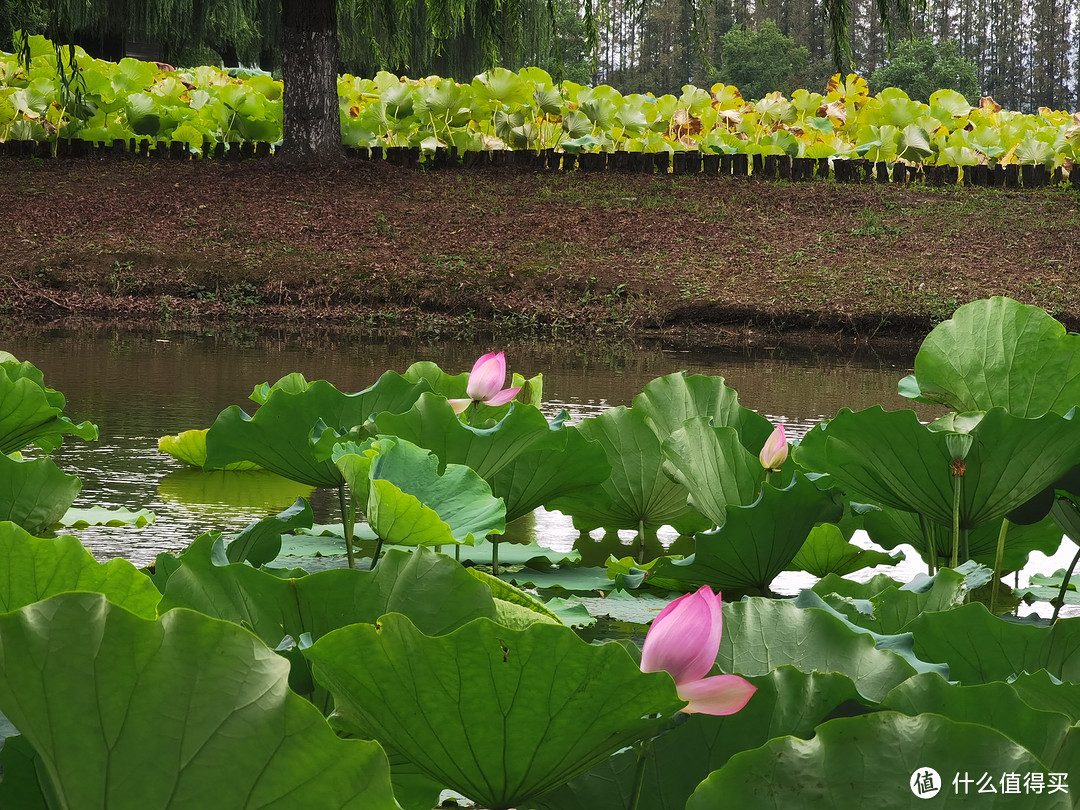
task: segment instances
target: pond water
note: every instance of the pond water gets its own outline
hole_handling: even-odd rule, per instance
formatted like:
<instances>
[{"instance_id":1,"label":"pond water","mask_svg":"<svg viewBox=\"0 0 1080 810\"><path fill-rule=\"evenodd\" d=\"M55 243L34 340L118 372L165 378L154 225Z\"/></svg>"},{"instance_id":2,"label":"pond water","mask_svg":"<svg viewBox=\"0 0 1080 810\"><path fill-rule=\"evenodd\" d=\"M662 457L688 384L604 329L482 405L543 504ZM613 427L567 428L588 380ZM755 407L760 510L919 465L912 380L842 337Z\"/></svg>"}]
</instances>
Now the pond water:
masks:
<instances>
[{"instance_id":1,"label":"pond water","mask_svg":"<svg viewBox=\"0 0 1080 810\"><path fill-rule=\"evenodd\" d=\"M855 410L881 403L888 411L911 406L896 393L896 381L910 372L917 345L885 353L866 350L853 354L785 347L687 351L627 345L605 346L557 341L503 344L419 341L403 335L391 340L359 339L319 329L298 332L287 330L208 329L200 332L144 332L119 328L72 331L63 329L26 331L0 327L0 347L44 370L46 384L67 396L66 414L76 421L87 419L98 425L101 438L92 444L70 439L53 457L64 470L78 474L85 482L76 506L98 505L153 510L157 522L143 529L96 527L73 531L99 559L124 557L139 565L149 564L160 550L180 550L205 530L236 531L258 518L281 510L309 490L266 477L224 496L225 485L236 476L192 470L156 450L159 436L210 425L223 408L238 403L251 413L255 406L247 398L254 386L298 370L310 380L324 378L347 391L365 389L387 368L402 372L415 360L432 360L451 372L468 371L477 356L493 349L505 350L510 370L529 376L543 372L545 409L551 416L564 407L575 420L630 401L651 379L677 371L723 376L739 393L740 403L784 424L792 438L845 407ZM540 512L522 532L555 549L567 550L579 536L564 515ZM1031 573L1050 573L1067 565L1076 547L1068 541L1053 559L1036 553L1019 579L1022 585ZM860 572L858 579L880 572L905 580L926 569L910 549L908 562ZM336 494L318 490L311 496L318 523L335 521ZM793 593L815 582L809 575L786 573L773 584L778 593ZM633 532L623 532L620 540L629 554ZM927 408L920 416L929 419L936 411ZM661 533L661 541L671 542L675 535ZM1050 615L1045 603L1037 611Z\"/></svg>"}]
</instances>

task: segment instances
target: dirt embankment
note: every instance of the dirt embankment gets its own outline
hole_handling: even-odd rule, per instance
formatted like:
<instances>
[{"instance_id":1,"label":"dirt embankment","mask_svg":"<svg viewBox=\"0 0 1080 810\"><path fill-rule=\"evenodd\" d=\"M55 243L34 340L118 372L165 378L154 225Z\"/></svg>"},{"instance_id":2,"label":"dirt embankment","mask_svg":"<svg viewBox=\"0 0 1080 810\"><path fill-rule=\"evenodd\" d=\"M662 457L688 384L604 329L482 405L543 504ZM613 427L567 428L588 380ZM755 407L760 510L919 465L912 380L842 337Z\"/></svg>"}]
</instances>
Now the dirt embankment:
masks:
<instances>
[{"instance_id":1,"label":"dirt embankment","mask_svg":"<svg viewBox=\"0 0 1080 810\"><path fill-rule=\"evenodd\" d=\"M1002 294L1042 306L1072 327L1080 325L1080 198L1070 189L1021 192L755 181L745 178L540 174L509 169L421 171L362 162L305 171L269 161L240 164L111 161L46 161L0 158L0 207L8 247L0 257L0 317L15 323L79 317L174 321L210 319L322 322L372 329L449 334L492 329L619 336L682 332L703 343L747 330L806 330L861 338L920 333L970 299Z\"/></svg>"}]
</instances>

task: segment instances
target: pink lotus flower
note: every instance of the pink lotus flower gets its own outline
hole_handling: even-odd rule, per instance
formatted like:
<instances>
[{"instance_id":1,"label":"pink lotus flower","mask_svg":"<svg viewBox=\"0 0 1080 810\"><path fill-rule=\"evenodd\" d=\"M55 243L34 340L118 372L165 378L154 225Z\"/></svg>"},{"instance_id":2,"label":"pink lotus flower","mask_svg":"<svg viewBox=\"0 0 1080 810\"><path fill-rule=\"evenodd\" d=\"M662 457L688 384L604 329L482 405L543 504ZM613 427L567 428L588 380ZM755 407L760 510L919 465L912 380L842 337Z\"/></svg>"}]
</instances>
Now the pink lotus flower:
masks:
<instances>
[{"instance_id":1,"label":"pink lotus flower","mask_svg":"<svg viewBox=\"0 0 1080 810\"><path fill-rule=\"evenodd\" d=\"M767 440L759 455L760 462L765 469L778 472L788 457L788 448L783 424L779 423Z\"/></svg>"},{"instance_id":2,"label":"pink lotus flower","mask_svg":"<svg viewBox=\"0 0 1080 810\"><path fill-rule=\"evenodd\" d=\"M469 399L448 399L455 412L460 414L473 403L481 403L493 406L502 405L512 401L522 388L518 387L502 389L506 376L506 364L504 354L492 352L479 358L474 365L470 373L466 391Z\"/></svg>"},{"instance_id":3,"label":"pink lotus flower","mask_svg":"<svg viewBox=\"0 0 1080 810\"><path fill-rule=\"evenodd\" d=\"M730 715L742 709L756 690L755 686L737 675L719 675L706 677L716 660L722 633L721 593L713 594L709 586L702 586L697 592L682 596L671 603L653 620L643 645L641 667L644 672L667 671L675 681L679 697L689 702L682 712L716 715Z\"/></svg>"}]
</instances>

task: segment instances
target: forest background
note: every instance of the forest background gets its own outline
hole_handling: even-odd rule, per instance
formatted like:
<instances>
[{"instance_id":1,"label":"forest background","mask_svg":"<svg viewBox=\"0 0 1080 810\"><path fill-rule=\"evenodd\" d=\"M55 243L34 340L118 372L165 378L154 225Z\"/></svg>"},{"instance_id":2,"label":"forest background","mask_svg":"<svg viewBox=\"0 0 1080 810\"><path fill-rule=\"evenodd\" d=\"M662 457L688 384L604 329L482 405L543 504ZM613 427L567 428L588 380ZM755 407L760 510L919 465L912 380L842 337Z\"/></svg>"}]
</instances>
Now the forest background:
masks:
<instances>
[{"instance_id":1,"label":"forest background","mask_svg":"<svg viewBox=\"0 0 1080 810\"><path fill-rule=\"evenodd\" d=\"M361 0L338 2L339 71L369 76L381 68L410 77L437 74L465 82L495 61L512 69L534 64L580 84L609 84L623 93L679 93L684 83L706 88L718 81L737 85L748 100L778 89L787 95L799 87L821 91L837 66L826 0L595 0L591 9L598 22L598 36L592 42L580 0L550 0L523 0L505 3L504 13L492 15L482 2L463 3L457 35L442 41L432 36L431 4L409 3L406 12L415 18L394 32L378 30ZM932 0L912 7L911 34L894 8L887 17L895 41L892 49L875 0L850 0L847 52L839 56L852 70L869 79L873 92L895 85L924 102L933 90L945 87L959 90L972 102L987 94L1007 108L1029 112L1043 106L1075 111L1080 91L1080 0ZM127 54L185 65L202 63L249 64L273 71L280 70L280 15L273 2L238 0L213 4L200 0L130 0L107 4L116 20L77 31L74 40L94 56L116 60ZM13 29L47 30L48 0L13 0L0 6L0 48L11 50Z\"/></svg>"}]
</instances>

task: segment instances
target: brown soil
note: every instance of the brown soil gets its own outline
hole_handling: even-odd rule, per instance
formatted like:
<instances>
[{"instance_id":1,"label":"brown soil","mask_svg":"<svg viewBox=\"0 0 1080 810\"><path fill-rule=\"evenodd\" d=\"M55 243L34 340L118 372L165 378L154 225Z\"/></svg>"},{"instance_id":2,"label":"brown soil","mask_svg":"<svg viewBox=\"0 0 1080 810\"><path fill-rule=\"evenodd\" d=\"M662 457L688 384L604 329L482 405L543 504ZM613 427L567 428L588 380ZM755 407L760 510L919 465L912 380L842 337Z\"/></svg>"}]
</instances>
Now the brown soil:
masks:
<instances>
[{"instance_id":1,"label":"brown soil","mask_svg":"<svg viewBox=\"0 0 1080 810\"><path fill-rule=\"evenodd\" d=\"M43 161L0 158L0 215L7 228L7 249L0 258L0 317L20 324L76 317L169 320L319 321L371 329L463 333L482 328L627 336L680 333L704 344L749 330L806 330L860 338L919 333L967 300L1002 294L1042 306L1072 327L1080 325L1080 200L1072 190L1007 191L752 181L746 178L539 174L511 169L421 171L356 161L334 168L301 169L269 161L240 164L119 161Z\"/></svg>"}]
</instances>

